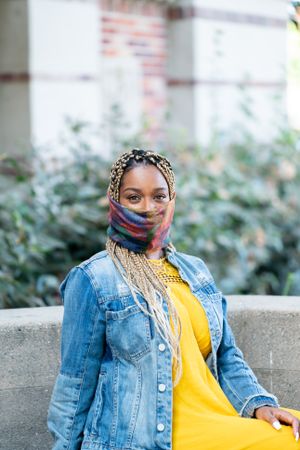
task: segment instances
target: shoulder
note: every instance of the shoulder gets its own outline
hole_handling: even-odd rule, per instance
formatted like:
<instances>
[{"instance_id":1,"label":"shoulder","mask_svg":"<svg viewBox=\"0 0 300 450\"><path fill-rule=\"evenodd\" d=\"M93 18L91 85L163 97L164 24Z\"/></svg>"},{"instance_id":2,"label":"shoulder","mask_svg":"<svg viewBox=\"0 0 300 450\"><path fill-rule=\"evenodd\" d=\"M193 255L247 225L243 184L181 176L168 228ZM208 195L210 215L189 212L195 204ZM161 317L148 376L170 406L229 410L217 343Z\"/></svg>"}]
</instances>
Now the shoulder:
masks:
<instances>
[{"instance_id":1,"label":"shoulder","mask_svg":"<svg viewBox=\"0 0 300 450\"><path fill-rule=\"evenodd\" d=\"M101 267L111 263L111 259L106 250L102 250L94 254L87 259L81 262L74 267L80 267L82 270L87 271L95 267L101 266Z\"/></svg>"},{"instance_id":2,"label":"shoulder","mask_svg":"<svg viewBox=\"0 0 300 450\"><path fill-rule=\"evenodd\" d=\"M111 258L106 250L99 251L87 259L72 267L67 274L60 287L61 291L65 286L68 280L72 280L76 279L78 284L85 283L91 284L98 297L102 291L103 293L103 287L112 286L120 276Z\"/></svg>"},{"instance_id":3,"label":"shoulder","mask_svg":"<svg viewBox=\"0 0 300 450\"><path fill-rule=\"evenodd\" d=\"M101 280L114 278L118 272L115 265L110 256L106 250L103 250L96 253L87 259L76 265L75 268L78 268L88 276L95 285L96 285L99 281L101 285Z\"/></svg>"},{"instance_id":4,"label":"shoulder","mask_svg":"<svg viewBox=\"0 0 300 450\"><path fill-rule=\"evenodd\" d=\"M84 273L88 275L95 272L95 271L100 270L100 271L110 266L111 268L112 261L106 250L103 250L98 252L86 259L72 267L70 269L68 273L72 273L75 271L79 273ZM80 270L75 270L77 269L82 269Z\"/></svg>"},{"instance_id":5,"label":"shoulder","mask_svg":"<svg viewBox=\"0 0 300 450\"><path fill-rule=\"evenodd\" d=\"M212 293L219 291L218 287L213 276L206 263L202 258L189 254L181 252L176 251L172 254L176 260L176 263L181 267L194 285L195 290L200 287Z\"/></svg>"},{"instance_id":6,"label":"shoulder","mask_svg":"<svg viewBox=\"0 0 300 450\"><path fill-rule=\"evenodd\" d=\"M208 278L212 278L211 272L210 271L205 261L201 258L200 257L189 254L182 252L175 251L174 254L177 260L184 263L189 264L198 270L199 270L205 273L205 274Z\"/></svg>"}]
</instances>

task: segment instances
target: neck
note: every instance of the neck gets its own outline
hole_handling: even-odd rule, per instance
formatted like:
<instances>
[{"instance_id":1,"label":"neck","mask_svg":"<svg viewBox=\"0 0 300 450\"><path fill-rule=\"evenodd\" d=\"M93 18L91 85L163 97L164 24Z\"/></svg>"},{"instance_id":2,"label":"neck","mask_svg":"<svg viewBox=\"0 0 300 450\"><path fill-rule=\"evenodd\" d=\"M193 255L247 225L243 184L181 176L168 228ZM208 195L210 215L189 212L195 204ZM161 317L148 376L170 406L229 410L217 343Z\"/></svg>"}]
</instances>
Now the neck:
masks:
<instances>
[{"instance_id":1,"label":"neck","mask_svg":"<svg viewBox=\"0 0 300 450\"><path fill-rule=\"evenodd\" d=\"M162 248L159 249L154 251L148 252L146 250L146 257L149 259L159 259L164 256L164 252Z\"/></svg>"}]
</instances>

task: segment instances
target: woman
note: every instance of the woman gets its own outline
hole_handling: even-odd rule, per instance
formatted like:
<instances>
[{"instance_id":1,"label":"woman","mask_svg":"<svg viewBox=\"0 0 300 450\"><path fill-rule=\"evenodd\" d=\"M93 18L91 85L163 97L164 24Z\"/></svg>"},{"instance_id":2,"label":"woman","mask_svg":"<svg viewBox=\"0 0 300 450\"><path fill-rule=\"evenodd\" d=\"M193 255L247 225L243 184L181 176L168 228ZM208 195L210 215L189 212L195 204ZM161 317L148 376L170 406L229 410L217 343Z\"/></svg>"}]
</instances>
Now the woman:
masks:
<instances>
[{"instance_id":1,"label":"woman","mask_svg":"<svg viewBox=\"0 0 300 450\"><path fill-rule=\"evenodd\" d=\"M171 165L165 157L153 152L135 149L122 155L112 167L108 195L110 209L108 235L106 250L98 253L70 270L60 287L64 308L61 336L61 365L52 394L48 415L48 427L55 440L53 450L74 449L113 450L211 450L220 448L229 450L256 449L268 450L300 448L299 435L300 411L279 407L277 398L262 387L237 346L227 319L227 302L218 289L205 263L199 258L176 251L170 240L170 230L175 204L175 181Z\"/></svg>"}]
</instances>

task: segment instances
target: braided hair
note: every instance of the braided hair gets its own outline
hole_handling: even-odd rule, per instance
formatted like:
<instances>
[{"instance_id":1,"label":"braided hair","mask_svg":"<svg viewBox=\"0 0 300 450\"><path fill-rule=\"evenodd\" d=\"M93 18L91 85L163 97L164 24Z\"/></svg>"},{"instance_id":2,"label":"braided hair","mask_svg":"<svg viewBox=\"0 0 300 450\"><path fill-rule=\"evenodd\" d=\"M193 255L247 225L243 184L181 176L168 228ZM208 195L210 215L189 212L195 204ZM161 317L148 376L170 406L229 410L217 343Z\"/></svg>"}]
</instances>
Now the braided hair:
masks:
<instances>
[{"instance_id":1,"label":"braided hair","mask_svg":"<svg viewBox=\"0 0 300 450\"><path fill-rule=\"evenodd\" d=\"M134 300L143 311L154 319L155 326L160 335L166 342L170 348L176 369L174 383L175 387L178 383L182 374L182 363L180 347L179 343L181 334L181 322L176 309L169 295L168 287L161 281L154 270L145 253L136 253L122 246L108 237L106 244L106 248L108 253L131 290ZM124 153L116 160L111 169L108 193L115 201L119 202L121 184L123 175L127 172L135 167L142 165L154 165L159 169L167 181L170 199L174 198L175 192L175 177L170 163L167 158L155 152L148 150L135 149ZM163 299L166 300L174 332L172 330L167 316L163 309ZM137 298L136 293L141 294L147 302L148 310L143 307ZM169 242L168 247L175 251L173 244Z\"/></svg>"}]
</instances>

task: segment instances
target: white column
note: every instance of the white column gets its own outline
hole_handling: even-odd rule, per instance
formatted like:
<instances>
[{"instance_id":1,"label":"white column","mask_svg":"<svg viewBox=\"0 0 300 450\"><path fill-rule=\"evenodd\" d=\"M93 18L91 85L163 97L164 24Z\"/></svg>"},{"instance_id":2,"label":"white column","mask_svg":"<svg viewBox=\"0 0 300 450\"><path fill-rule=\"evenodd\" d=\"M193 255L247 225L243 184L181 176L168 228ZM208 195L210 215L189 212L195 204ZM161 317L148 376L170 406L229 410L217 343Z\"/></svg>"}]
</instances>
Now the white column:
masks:
<instances>
[{"instance_id":1,"label":"white column","mask_svg":"<svg viewBox=\"0 0 300 450\"><path fill-rule=\"evenodd\" d=\"M16 148L19 148L18 154L22 154L28 146L30 139L30 98L28 77L29 69L28 24L28 18L27 13L28 5L27 0L0 1L0 153L7 151L14 153Z\"/></svg>"},{"instance_id":2,"label":"white column","mask_svg":"<svg viewBox=\"0 0 300 450\"><path fill-rule=\"evenodd\" d=\"M271 138L286 114L285 92L286 88L286 35L287 5L285 1L277 0L233 0L229 2L225 0L187 0L169 10L168 32L169 52L168 69L169 107L173 128L181 128L188 138L190 143L204 143L208 141L215 127L232 133L245 127L259 139L266 140ZM244 113L245 109L249 109L253 114L253 120Z\"/></svg>"},{"instance_id":3,"label":"white column","mask_svg":"<svg viewBox=\"0 0 300 450\"><path fill-rule=\"evenodd\" d=\"M31 143L34 145L49 144L49 149L64 129L65 117L86 121L98 125L101 119L100 72L100 12L98 0L1 0L0 16L6 28L0 30L2 43L6 40L4 64L0 62L1 95L7 101L0 106L1 136L4 132L6 150L19 153L18 138L22 137L24 146ZM7 25L8 17L11 23ZM62 151L57 146L56 151Z\"/></svg>"}]
</instances>

